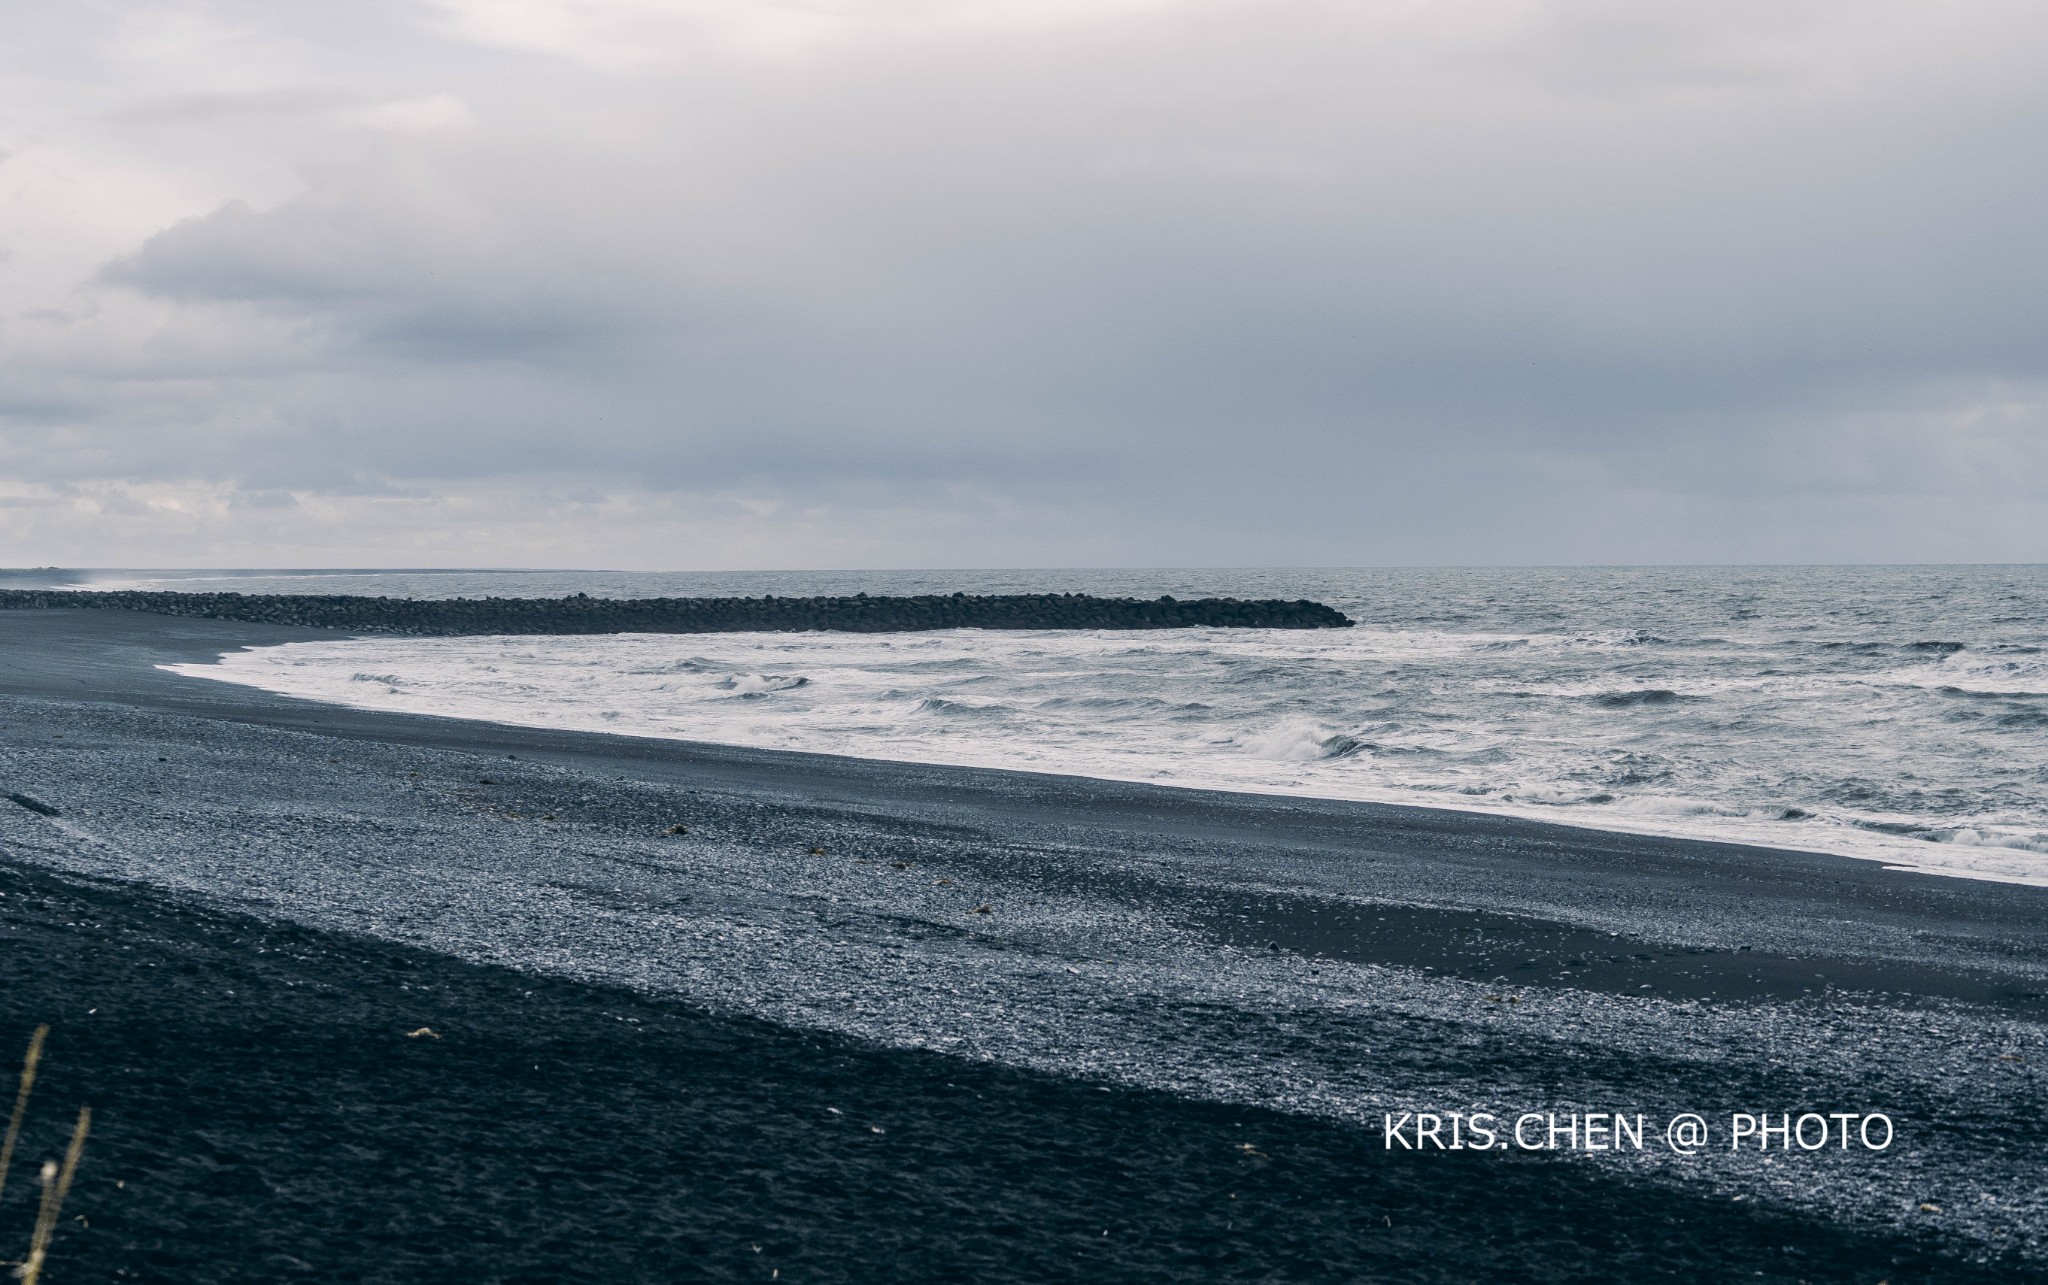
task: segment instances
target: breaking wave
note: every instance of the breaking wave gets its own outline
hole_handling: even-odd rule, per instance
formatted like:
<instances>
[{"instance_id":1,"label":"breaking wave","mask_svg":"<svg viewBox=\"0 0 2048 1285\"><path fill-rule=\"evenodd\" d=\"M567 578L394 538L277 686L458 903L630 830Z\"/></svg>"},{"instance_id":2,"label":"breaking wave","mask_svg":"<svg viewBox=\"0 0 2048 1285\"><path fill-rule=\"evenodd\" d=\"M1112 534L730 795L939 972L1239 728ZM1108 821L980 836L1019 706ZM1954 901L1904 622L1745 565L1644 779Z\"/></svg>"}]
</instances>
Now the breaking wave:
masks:
<instances>
[{"instance_id":1,"label":"breaking wave","mask_svg":"<svg viewBox=\"0 0 2048 1285\"><path fill-rule=\"evenodd\" d=\"M1388 573L1288 573L1244 573L1194 587L1227 593L1321 597L1362 622L1350 631L986 632L384 639L302 643L244 652L178 671L363 707L764 747L1517 813L1596 826L1845 853L1946 873L2048 881L2048 588L2022 572L1942 573L1911 569L1890 572ZM963 589L1015 587L964 578Z\"/></svg>"}]
</instances>

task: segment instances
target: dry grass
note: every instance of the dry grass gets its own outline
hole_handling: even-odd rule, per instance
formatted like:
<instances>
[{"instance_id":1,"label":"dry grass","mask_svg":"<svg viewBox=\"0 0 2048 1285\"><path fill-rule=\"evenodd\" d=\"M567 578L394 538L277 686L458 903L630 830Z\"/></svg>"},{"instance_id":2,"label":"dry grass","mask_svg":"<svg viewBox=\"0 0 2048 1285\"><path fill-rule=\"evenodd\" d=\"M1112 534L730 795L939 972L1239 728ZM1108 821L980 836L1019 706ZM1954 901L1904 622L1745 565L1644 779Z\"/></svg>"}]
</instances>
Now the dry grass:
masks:
<instances>
[{"instance_id":1,"label":"dry grass","mask_svg":"<svg viewBox=\"0 0 2048 1285\"><path fill-rule=\"evenodd\" d=\"M29 1254L16 1274L27 1285L36 1285L47 1257L47 1252L61 1208L70 1188L90 1125L91 1111L82 1107L61 1167L54 1161L45 1161L41 1169L42 1196Z\"/></svg>"},{"instance_id":2,"label":"dry grass","mask_svg":"<svg viewBox=\"0 0 2048 1285\"><path fill-rule=\"evenodd\" d=\"M76 1173L91 1122L90 1108L81 1109L62 1163L46 1160L40 1168L41 1197L28 1255L15 1266L14 1276L27 1285L35 1285L40 1279L61 1210ZM0 1151L0 1195L4 1192L49 1027L43 1024L34 1031L25 1057L15 1103Z\"/></svg>"},{"instance_id":3,"label":"dry grass","mask_svg":"<svg viewBox=\"0 0 2048 1285\"><path fill-rule=\"evenodd\" d=\"M50 1028L46 1024L38 1026L33 1034L26 1054L16 1099L4 1140L0 1145L0 1195L4 1195L5 1188L43 1047Z\"/></svg>"}]
</instances>

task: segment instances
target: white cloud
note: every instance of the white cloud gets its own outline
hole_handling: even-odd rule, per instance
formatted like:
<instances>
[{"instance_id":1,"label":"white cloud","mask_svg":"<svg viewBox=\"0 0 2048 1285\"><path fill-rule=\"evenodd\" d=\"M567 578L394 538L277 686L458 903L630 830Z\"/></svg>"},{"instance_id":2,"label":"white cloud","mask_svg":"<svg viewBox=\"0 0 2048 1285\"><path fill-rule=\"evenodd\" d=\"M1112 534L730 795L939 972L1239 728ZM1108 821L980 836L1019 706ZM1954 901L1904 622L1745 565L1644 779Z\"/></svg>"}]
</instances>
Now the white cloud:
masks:
<instances>
[{"instance_id":1,"label":"white cloud","mask_svg":"<svg viewBox=\"0 0 2048 1285\"><path fill-rule=\"evenodd\" d=\"M641 70L712 57L784 59L836 48L961 35L1001 36L1105 24L1193 7L1192 0L427 0L443 17L447 30L480 43L553 55L611 71Z\"/></svg>"},{"instance_id":2,"label":"white cloud","mask_svg":"<svg viewBox=\"0 0 2048 1285\"><path fill-rule=\"evenodd\" d=\"M440 93L417 97L392 100L357 109L347 114L348 121L373 129L404 134L428 134L460 130L473 124L474 116L467 103L452 94Z\"/></svg>"}]
</instances>

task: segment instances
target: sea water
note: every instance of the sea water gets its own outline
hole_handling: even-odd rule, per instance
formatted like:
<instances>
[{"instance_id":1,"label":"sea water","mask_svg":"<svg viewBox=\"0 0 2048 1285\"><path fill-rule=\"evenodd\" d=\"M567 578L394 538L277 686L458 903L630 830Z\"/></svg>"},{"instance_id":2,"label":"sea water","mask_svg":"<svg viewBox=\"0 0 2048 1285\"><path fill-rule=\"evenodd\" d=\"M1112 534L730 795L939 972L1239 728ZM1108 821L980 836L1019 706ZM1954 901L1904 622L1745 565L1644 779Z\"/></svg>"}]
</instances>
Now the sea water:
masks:
<instances>
[{"instance_id":1,"label":"sea water","mask_svg":"<svg viewBox=\"0 0 2048 1285\"><path fill-rule=\"evenodd\" d=\"M727 744L1521 814L1581 826L1833 852L1948 874L2048 883L2048 568L2028 567L993 571L672 574L480 571L102 574L79 579L96 587L453 596L1027 592L1315 598L1354 617L1354 629L742 634L340 639L256 649L176 671L364 708Z\"/></svg>"}]
</instances>

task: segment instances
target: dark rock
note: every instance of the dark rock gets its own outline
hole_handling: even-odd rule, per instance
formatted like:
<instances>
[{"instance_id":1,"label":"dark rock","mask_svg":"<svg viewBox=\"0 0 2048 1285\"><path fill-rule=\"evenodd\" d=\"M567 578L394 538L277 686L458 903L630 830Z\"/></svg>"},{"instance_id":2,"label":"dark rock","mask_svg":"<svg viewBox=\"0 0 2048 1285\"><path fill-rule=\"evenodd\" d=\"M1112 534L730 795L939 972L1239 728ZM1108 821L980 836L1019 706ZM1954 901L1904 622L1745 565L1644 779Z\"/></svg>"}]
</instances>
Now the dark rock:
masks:
<instances>
[{"instance_id":1,"label":"dark rock","mask_svg":"<svg viewBox=\"0 0 2048 1285\"><path fill-rule=\"evenodd\" d=\"M57 817L61 815L58 809L28 796L17 793L9 793L7 799L28 810L47 817Z\"/></svg>"}]
</instances>

